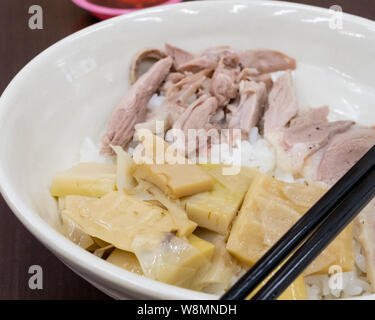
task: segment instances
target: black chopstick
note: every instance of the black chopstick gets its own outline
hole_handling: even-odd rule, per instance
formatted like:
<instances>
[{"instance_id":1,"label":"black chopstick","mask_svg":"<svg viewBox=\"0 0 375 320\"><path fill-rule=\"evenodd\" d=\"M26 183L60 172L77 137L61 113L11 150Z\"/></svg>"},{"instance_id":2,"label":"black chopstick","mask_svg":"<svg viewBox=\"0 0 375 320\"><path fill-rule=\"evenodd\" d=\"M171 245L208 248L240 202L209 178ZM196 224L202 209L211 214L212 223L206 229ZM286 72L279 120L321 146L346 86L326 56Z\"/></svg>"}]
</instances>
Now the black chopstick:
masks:
<instances>
[{"instance_id":1,"label":"black chopstick","mask_svg":"<svg viewBox=\"0 0 375 320\"><path fill-rule=\"evenodd\" d=\"M252 300L261 300L276 299L309 265L329 244L356 216L371 200L375 195L375 169L372 169L370 173L357 185L349 196L341 202L313 233L299 249L295 252L272 278L253 296Z\"/></svg>"},{"instance_id":2,"label":"black chopstick","mask_svg":"<svg viewBox=\"0 0 375 320\"><path fill-rule=\"evenodd\" d=\"M349 172L322 197L283 237L240 279L235 284L230 290L221 297L221 300L240 300L244 299L278 266L285 260L326 217L330 214L332 210L350 194L374 167L375 163L375 145L362 159L353 166Z\"/></svg>"}]
</instances>

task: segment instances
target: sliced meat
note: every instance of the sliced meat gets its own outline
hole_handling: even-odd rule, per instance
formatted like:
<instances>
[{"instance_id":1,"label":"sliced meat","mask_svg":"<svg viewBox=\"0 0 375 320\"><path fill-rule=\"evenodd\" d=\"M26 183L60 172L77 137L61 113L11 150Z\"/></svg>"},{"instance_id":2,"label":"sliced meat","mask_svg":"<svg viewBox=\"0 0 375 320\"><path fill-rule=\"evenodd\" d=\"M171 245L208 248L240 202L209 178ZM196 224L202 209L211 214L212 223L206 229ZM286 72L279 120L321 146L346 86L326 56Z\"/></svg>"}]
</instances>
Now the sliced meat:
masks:
<instances>
[{"instance_id":1,"label":"sliced meat","mask_svg":"<svg viewBox=\"0 0 375 320\"><path fill-rule=\"evenodd\" d=\"M355 222L359 225L359 235L358 239L362 245L365 252L366 260L366 265L367 277L370 282L372 286L373 291L375 291L375 198L367 206L359 215Z\"/></svg>"},{"instance_id":2,"label":"sliced meat","mask_svg":"<svg viewBox=\"0 0 375 320\"><path fill-rule=\"evenodd\" d=\"M277 156L279 168L286 172L290 172L296 174L304 171L304 167L306 159L328 144L331 138L337 134L347 131L354 123L351 121L344 121L328 122L327 116L329 111L328 107L324 107L310 110L297 116L298 108L296 94L293 85L291 72L287 71L274 84L270 92L268 101L269 107L265 114L264 121L264 130L265 136L275 148ZM310 163L317 164L316 160ZM310 170L309 175L313 173Z\"/></svg>"},{"instance_id":3,"label":"sliced meat","mask_svg":"<svg viewBox=\"0 0 375 320\"><path fill-rule=\"evenodd\" d=\"M317 174L318 168L322 158L327 149L327 145L316 152L307 158L305 161L303 169L301 171L301 175L308 181L318 181Z\"/></svg>"},{"instance_id":4,"label":"sliced meat","mask_svg":"<svg viewBox=\"0 0 375 320\"><path fill-rule=\"evenodd\" d=\"M207 77L206 77L199 87L197 93L196 91L196 95L198 98L204 95L210 95L210 90L212 79Z\"/></svg>"},{"instance_id":5,"label":"sliced meat","mask_svg":"<svg viewBox=\"0 0 375 320\"><path fill-rule=\"evenodd\" d=\"M375 129L360 127L355 127L348 131L333 138L322 158L317 171L317 179L331 185L335 183L358 161L363 157L368 150L375 145Z\"/></svg>"},{"instance_id":6,"label":"sliced meat","mask_svg":"<svg viewBox=\"0 0 375 320\"><path fill-rule=\"evenodd\" d=\"M152 96L157 90L168 74L173 62L172 58L168 57L154 64L146 73L142 75L130 89L127 94L113 114L108 125L107 131L102 139L102 144L101 153L113 154L113 151L110 145L118 145L124 148L131 141L134 131L134 127L136 124L145 120L147 111L147 105Z\"/></svg>"},{"instance_id":7,"label":"sliced meat","mask_svg":"<svg viewBox=\"0 0 375 320\"><path fill-rule=\"evenodd\" d=\"M258 82L263 82L265 85L268 93L272 89L273 83L273 81L271 75L271 74L264 73L266 74L260 74L256 69L250 68L245 68L240 73L238 81L247 80Z\"/></svg>"},{"instance_id":8,"label":"sliced meat","mask_svg":"<svg viewBox=\"0 0 375 320\"><path fill-rule=\"evenodd\" d=\"M170 73L169 73L165 81L166 82L171 81L173 84L178 82L182 80L185 76L183 73L176 72L172 72Z\"/></svg>"},{"instance_id":9,"label":"sliced meat","mask_svg":"<svg viewBox=\"0 0 375 320\"><path fill-rule=\"evenodd\" d=\"M193 103L182 113L173 126L174 129L178 129L183 131L185 136L185 145L179 145L178 142L176 146L180 153L184 154L188 157L192 152L195 153L197 149L203 149L207 150L209 146L208 136L206 132L215 126L210 122L211 118L215 113L218 107L216 98L205 95L200 98ZM197 129L193 136L190 135L189 130L192 129ZM197 138L195 142L191 141L194 137Z\"/></svg>"},{"instance_id":10,"label":"sliced meat","mask_svg":"<svg viewBox=\"0 0 375 320\"><path fill-rule=\"evenodd\" d=\"M213 70L217 67L217 62L209 59L208 58L203 56L204 57L198 57L191 60L186 63L181 65L178 69L179 71L186 72L190 72L195 73L205 69L209 70Z\"/></svg>"},{"instance_id":11,"label":"sliced meat","mask_svg":"<svg viewBox=\"0 0 375 320\"><path fill-rule=\"evenodd\" d=\"M289 152L293 164L296 170L301 170L306 158L328 144L330 138L339 133L342 133L348 130L354 123L353 121L344 121L328 122L327 118L329 111L329 107L325 106L320 108L312 109L302 114L291 120L289 127L285 128L283 135L282 143L284 150Z\"/></svg>"},{"instance_id":12,"label":"sliced meat","mask_svg":"<svg viewBox=\"0 0 375 320\"><path fill-rule=\"evenodd\" d=\"M270 92L273 86L273 80L270 74L260 74L262 75L254 76L250 79L256 82L263 82L265 85L268 93Z\"/></svg>"},{"instance_id":13,"label":"sliced meat","mask_svg":"<svg viewBox=\"0 0 375 320\"><path fill-rule=\"evenodd\" d=\"M185 64L191 60L195 57L195 55L189 52L175 46L169 45L171 44L166 43L165 46L166 51L167 55L173 58L173 65L176 70L177 70L181 67L180 66Z\"/></svg>"},{"instance_id":14,"label":"sliced meat","mask_svg":"<svg viewBox=\"0 0 375 320\"><path fill-rule=\"evenodd\" d=\"M267 99L267 92L265 84L263 82L257 83L253 81L241 81L240 86L240 101L238 106L234 108L231 108L231 116L228 124L229 129L237 128L242 130L243 138L247 139L249 135L251 129L256 126L260 119L263 114L264 109Z\"/></svg>"},{"instance_id":15,"label":"sliced meat","mask_svg":"<svg viewBox=\"0 0 375 320\"><path fill-rule=\"evenodd\" d=\"M185 75L182 73L176 72L173 72L169 73L165 80L163 86L162 84L161 89L160 91L166 95L166 92L170 91L173 86L184 78L185 78Z\"/></svg>"},{"instance_id":16,"label":"sliced meat","mask_svg":"<svg viewBox=\"0 0 375 320\"><path fill-rule=\"evenodd\" d=\"M237 80L240 72L240 68L238 62L238 57L235 53L233 55L222 57L213 75L211 84L210 93L217 98L219 107L223 107L227 105L231 99L237 98L238 92L238 85Z\"/></svg>"},{"instance_id":17,"label":"sliced meat","mask_svg":"<svg viewBox=\"0 0 375 320\"><path fill-rule=\"evenodd\" d=\"M170 86L168 90L166 90L165 94L168 101L178 104L182 106L188 106L195 99L195 95L198 91L198 90L204 86L208 78L209 70L203 70L199 72L194 74L188 74L184 76L181 80Z\"/></svg>"},{"instance_id":18,"label":"sliced meat","mask_svg":"<svg viewBox=\"0 0 375 320\"><path fill-rule=\"evenodd\" d=\"M233 50L228 46L216 46L218 47L214 47L208 48L201 53L200 55L201 57L205 57L210 60L215 62L219 62L222 58L229 56L233 56L233 54L236 54L234 50Z\"/></svg>"},{"instance_id":19,"label":"sliced meat","mask_svg":"<svg viewBox=\"0 0 375 320\"><path fill-rule=\"evenodd\" d=\"M168 112L168 123L173 125L189 105L202 96L208 93L210 85L211 79L207 77L208 72L207 70L203 70L195 74L171 73L168 76L162 88L162 90L166 97L164 104Z\"/></svg>"},{"instance_id":20,"label":"sliced meat","mask_svg":"<svg viewBox=\"0 0 375 320\"><path fill-rule=\"evenodd\" d=\"M301 130L302 134L303 129L308 128L308 129L315 124L318 125L322 123L329 123L327 118L329 113L329 106L324 106L319 108L311 108L304 112L303 112L291 120L288 129L288 131L292 139L297 139L293 135L295 132ZM308 131L308 136L310 133Z\"/></svg>"},{"instance_id":21,"label":"sliced meat","mask_svg":"<svg viewBox=\"0 0 375 320\"><path fill-rule=\"evenodd\" d=\"M253 68L243 68L239 76L239 81L244 80L251 80L253 77L261 75L261 74L257 69Z\"/></svg>"},{"instance_id":22,"label":"sliced meat","mask_svg":"<svg viewBox=\"0 0 375 320\"><path fill-rule=\"evenodd\" d=\"M168 126L172 126L185 111L186 109L186 107L182 106L176 102L175 101L171 101L167 99L166 99L164 103L164 105L167 111L167 120Z\"/></svg>"},{"instance_id":23,"label":"sliced meat","mask_svg":"<svg viewBox=\"0 0 375 320\"><path fill-rule=\"evenodd\" d=\"M264 132L266 136L273 132L278 132L282 129L289 123L291 119L297 115L298 109L298 104L295 89L293 83L292 75L290 71L288 71L278 78L274 84L269 94L268 101L268 109L265 114L264 121Z\"/></svg>"},{"instance_id":24,"label":"sliced meat","mask_svg":"<svg viewBox=\"0 0 375 320\"><path fill-rule=\"evenodd\" d=\"M280 52L271 50L245 50L243 51L239 51L238 55L239 55L241 65L245 68L252 68L256 69L261 73L269 73L273 72L286 70L290 69L292 70L296 68L296 60Z\"/></svg>"},{"instance_id":25,"label":"sliced meat","mask_svg":"<svg viewBox=\"0 0 375 320\"><path fill-rule=\"evenodd\" d=\"M136 55L133 59L130 69L130 84L134 84L141 74L143 74L141 66L143 61L150 60L154 60L154 62L164 58L167 56L166 53L158 49L152 48L148 48L143 50L136 54Z\"/></svg>"},{"instance_id":26,"label":"sliced meat","mask_svg":"<svg viewBox=\"0 0 375 320\"><path fill-rule=\"evenodd\" d=\"M206 128L211 116L216 112L218 106L217 101L214 97L210 97L206 95L200 98L193 103L185 110L174 124L173 127L181 130L186 131L190 129L199 129Z\"/></svg>"}]
</instances>

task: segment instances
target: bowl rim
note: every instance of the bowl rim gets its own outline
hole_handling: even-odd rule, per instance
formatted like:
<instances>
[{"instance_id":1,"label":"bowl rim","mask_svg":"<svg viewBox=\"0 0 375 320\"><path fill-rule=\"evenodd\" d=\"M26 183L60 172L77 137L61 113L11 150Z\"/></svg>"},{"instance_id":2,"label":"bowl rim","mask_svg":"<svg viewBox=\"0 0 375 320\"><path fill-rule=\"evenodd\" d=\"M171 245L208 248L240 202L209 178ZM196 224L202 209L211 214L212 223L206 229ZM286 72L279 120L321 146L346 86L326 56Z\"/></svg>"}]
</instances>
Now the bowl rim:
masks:
<instances>
[{"instance_id":1,"label":"bowl rim","mask_svg":"<svg viewBox=\"0 0 375 320\"><path fill-rule=\"evenodd\" d=\"M20 196L13 190L12 183L8 179L2 163L2 155L0 151L0 192L11 210L26 228L51 251L69 265L77 266L86 273L94 275L96 280L109 283L125 294L137 295L148 298L171 299L217 299L217 296L194 291L166 284L141 276L132 273L98 258L76 245L61 234L40 217L37 211L27 207ZM279 1L263 0L259 1L233 0L231 1L198 1L180 3L171 5L152 7L99 22L74 33L60 40L40 53L25 65L10 82L0 97L0 126L5 120L5 116L11 106L7 101L17 90L17 82L22 80L29 70L44 62L42 59L67 44L99 29L110 28L116 21L131 19L141 16L171 11L178 9L198 9L213 6L217 7L224 6L244 5L248 7L265 6L270 6L283 9L287 8L306 11L317 14L327 13L327 9L308 5ZM375 22L371 20L343 12L343 18L375 32ZM366 297L375 300L375 294ZM363 300L366 296L362 296L358 298Z\"/></svg>"}]
</instances>

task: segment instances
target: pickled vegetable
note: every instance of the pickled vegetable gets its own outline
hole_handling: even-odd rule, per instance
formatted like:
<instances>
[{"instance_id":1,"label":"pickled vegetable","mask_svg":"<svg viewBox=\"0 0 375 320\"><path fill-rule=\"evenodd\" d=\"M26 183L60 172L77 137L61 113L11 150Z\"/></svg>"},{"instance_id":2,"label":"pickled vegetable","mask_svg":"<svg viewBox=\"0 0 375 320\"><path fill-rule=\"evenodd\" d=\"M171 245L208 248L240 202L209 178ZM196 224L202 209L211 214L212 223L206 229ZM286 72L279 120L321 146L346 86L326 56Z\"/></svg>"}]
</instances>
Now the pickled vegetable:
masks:
<instances>
[{"instance_id":1,"label":"pickled vegetable","mask_svg":"<svg viewBox=\"0 0 375 320\"><path fill-rule=\"evenodd\" d=\"M116 168L112 165L101 163L79 163L79 164L64 172L58 174L54 177L50 191L52 196L61 197L69 195L78 195L90 197L100 197L115 190L116 182Z\"/></svg>"}]
</instances>

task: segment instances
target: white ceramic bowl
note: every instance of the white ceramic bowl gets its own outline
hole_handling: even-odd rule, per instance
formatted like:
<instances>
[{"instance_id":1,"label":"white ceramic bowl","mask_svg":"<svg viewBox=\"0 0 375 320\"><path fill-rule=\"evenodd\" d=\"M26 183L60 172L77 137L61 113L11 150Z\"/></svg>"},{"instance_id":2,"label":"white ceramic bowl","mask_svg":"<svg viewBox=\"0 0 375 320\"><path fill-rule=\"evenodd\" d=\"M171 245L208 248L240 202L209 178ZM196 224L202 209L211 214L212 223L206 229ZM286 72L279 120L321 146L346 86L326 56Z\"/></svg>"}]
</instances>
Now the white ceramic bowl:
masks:
<instances>
[{"instance_id":1,"label":"white ceramic bowl","mask_svg":"<svg viewBox=\"0 0 375 320\"><path fill-rule=\"evenodd\" d=\"M35 236L71 269L108 295L117 298L199 299L216 297L163 284L130 273L99 259L75 245L58 233L54 228L58 220L55 201L49 196L48 187L55 172L69 167L77 160L81 142L86 135L98 141L109 116L116 103L128 88L128 70L131 57L141 48L153 46L162 47L165 41L196 52L210 46L227 44L237 48L270 48L279 50L296 58L298 62L298 68L295 74L298 93L301 105L318 106L328 103L333 109L330 118L343 118L350 117L366 125L375 125L375 63L375 22L348 15L343 15L343 29L329 29L332 12L318 8L280 2L231 0L227 2L191 2L178 5L157 7L101 22L72 35L54 45L35 58L15 77L1 97L0 104L0 152L1 156L0 177L1 192L14 213Z\"/></svg>"}]
</instances>

